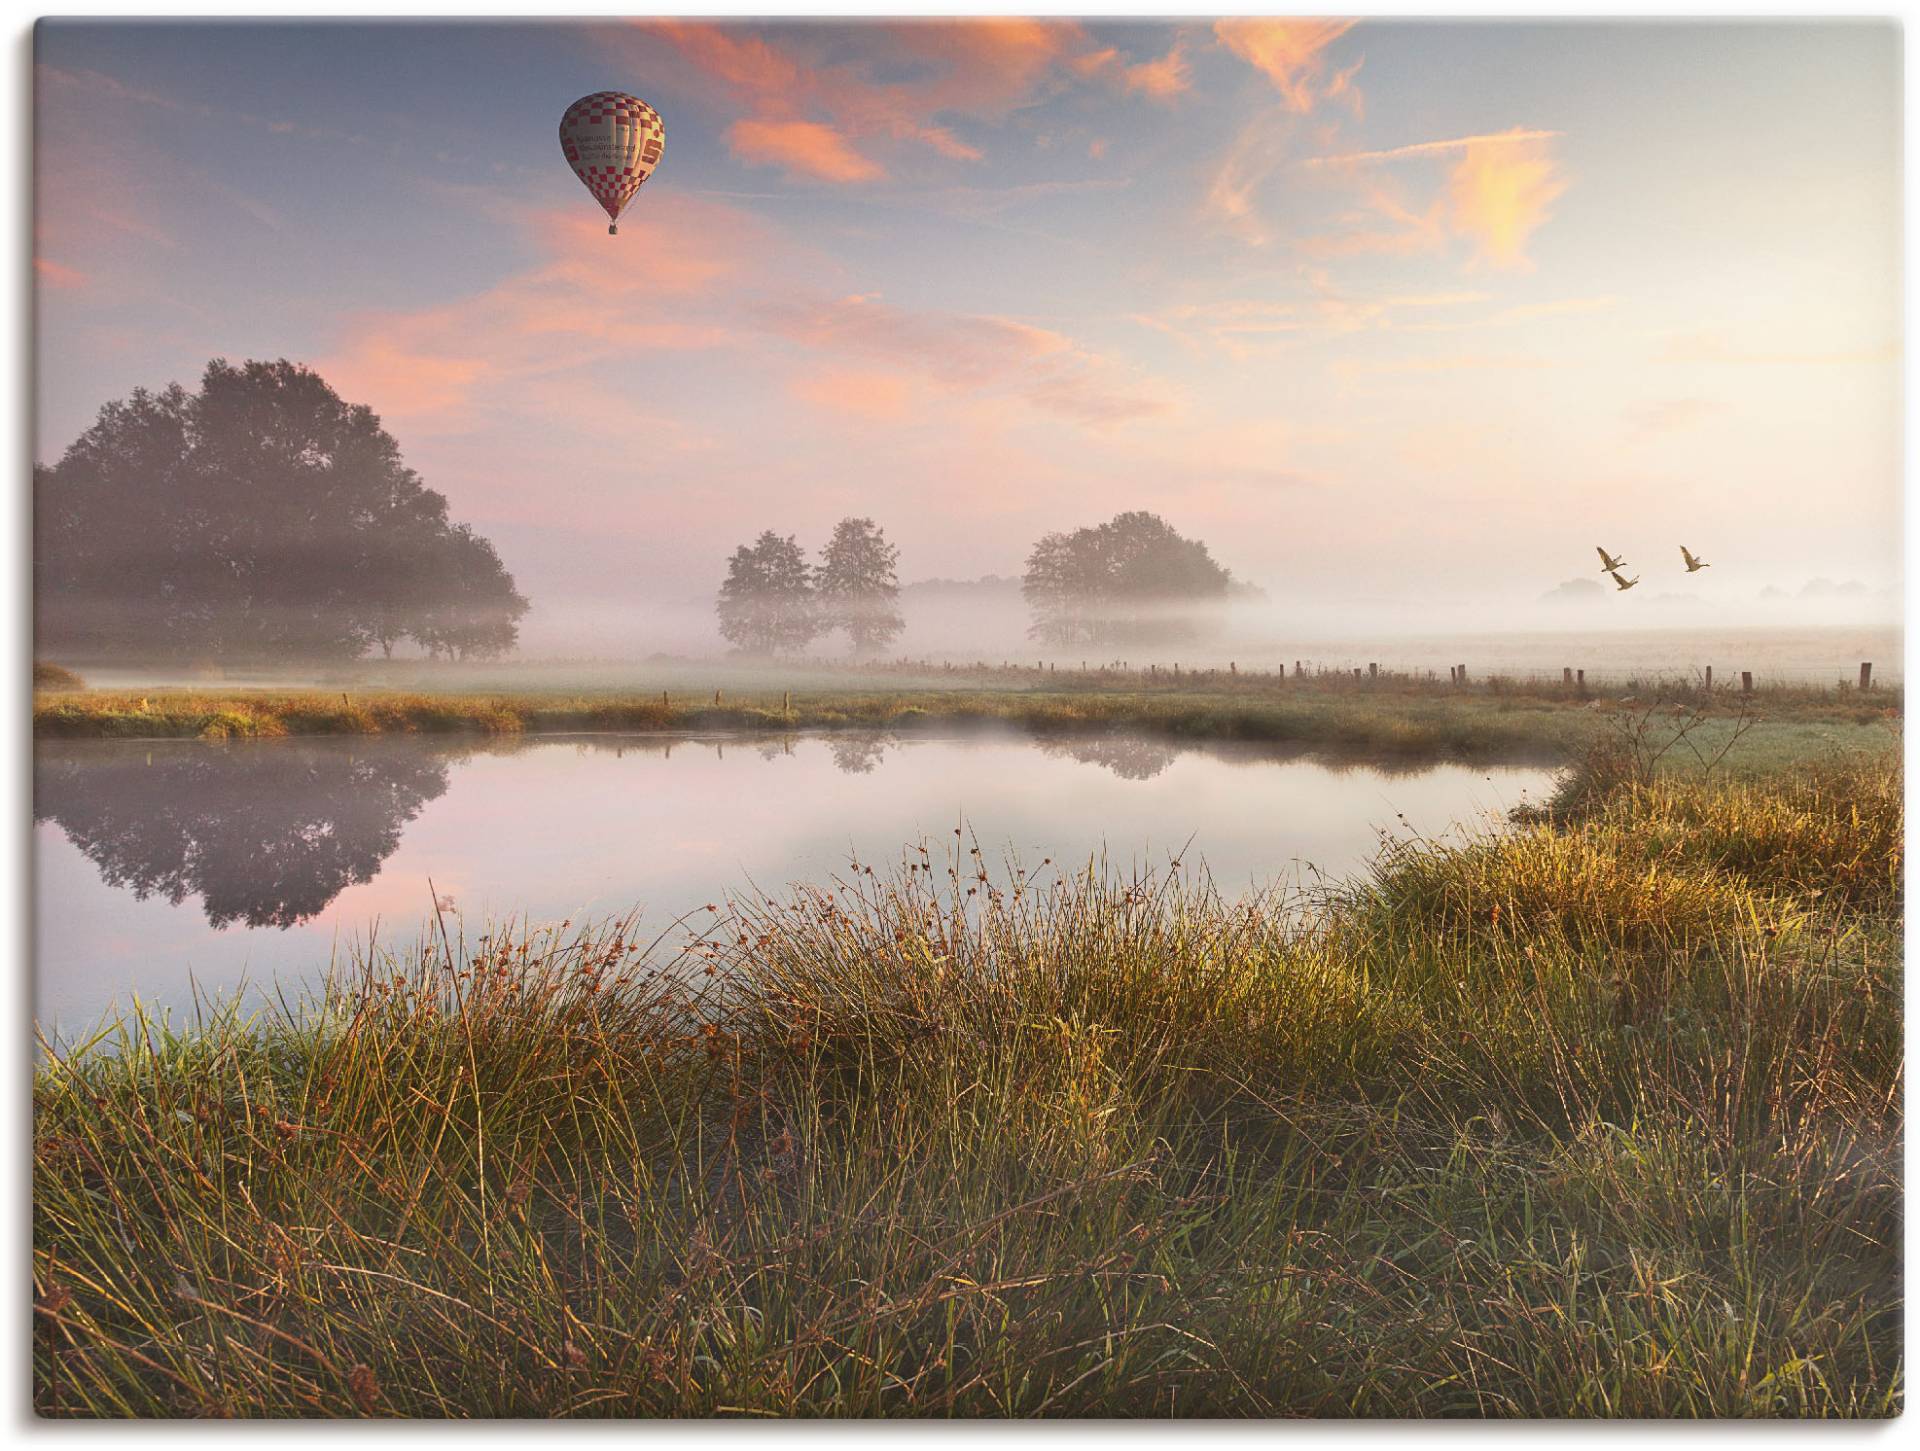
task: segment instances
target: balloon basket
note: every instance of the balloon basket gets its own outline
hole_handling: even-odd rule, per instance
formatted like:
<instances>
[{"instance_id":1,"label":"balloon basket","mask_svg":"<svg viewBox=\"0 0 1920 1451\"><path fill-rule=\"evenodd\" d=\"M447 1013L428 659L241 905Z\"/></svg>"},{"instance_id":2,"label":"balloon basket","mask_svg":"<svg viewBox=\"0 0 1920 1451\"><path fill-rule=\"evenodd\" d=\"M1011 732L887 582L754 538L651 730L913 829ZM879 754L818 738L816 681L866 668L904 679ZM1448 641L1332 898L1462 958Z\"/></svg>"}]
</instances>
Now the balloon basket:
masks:
<instances>
[{"instance_id":1,"label":"balloon basket","mask_svg":"<svg viewBox=\"0 0 1920 1451\"><path fill-rule=\"evenodd\" d=\"M608 228L608 235L617 235L617 225L611 223Z\"/></svg>"}]
</instances>

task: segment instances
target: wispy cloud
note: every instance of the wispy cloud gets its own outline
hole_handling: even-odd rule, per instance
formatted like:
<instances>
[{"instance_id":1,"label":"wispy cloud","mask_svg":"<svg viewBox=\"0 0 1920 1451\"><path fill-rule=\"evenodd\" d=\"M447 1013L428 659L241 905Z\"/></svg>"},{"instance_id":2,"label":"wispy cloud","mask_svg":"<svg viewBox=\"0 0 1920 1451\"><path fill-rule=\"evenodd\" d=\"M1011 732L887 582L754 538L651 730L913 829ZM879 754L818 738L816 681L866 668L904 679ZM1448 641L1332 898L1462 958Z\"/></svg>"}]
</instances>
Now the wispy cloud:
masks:
<instances>
[{"instance_id":1,"label":"wispy cloud","mask_svg":"<svg viewBox=\"0 0 1920 1451\"><path fill-rule=\"evenodd\" d=\"M875 146L926 150L951 161L980 161L983 151L954 132L946 117L992 123L1070 81L1091 45L1077 22L1001 19L874 25L856 53L833 45L826 27L784 27L774 40L745 25L689 21L644 21L626 34L667 41L746 115L728 131L735 154L750 162L773 160L813 179L850 184L876 179L889 168L872 152Z\"/></svg>"},{"instance_id":2,"label":"wispy cloud","mask_svg":"<svg viewBox=\"0 0 1920 1451\"><path fill-rule=\"evenodd\" d=\"M1527 245L1531 237L1550 217L1552 203L1566 191L1567 183L1544 138L1503 136L1471 139L1449 180L1452 230L1470 240L1479 260L1498 268L1528 267Z\"/></svg>"},{"instance_id":3,"label":"wispy cloud","mask_svg":"<svg viewBox=\"0 0 1920 1451\"><path fill-rule=\"evenodd\" d=\"M1060 333L1011 318L899 308L871 293L829 299L768 304L757 310L762 326L816 355L859 363L859 387L875 361L885 364L894 378L917 379L946 391L1015 397L1037 408L1079 422L1106 426L1167 411L1172 402L1162 391L1124 378L1120 368ZM835 377L831 368L825 381L811 384L816 399L840 407L849 390L845 376Z\"/></svg>"},{"instance_id":4,"label":"wispy cloud","mask_svg":"<svg viewBox=\"0 0 1920 1451\"><path fill-rule=\"evenodd\" d=\"M623 224L622 248L610 252L600 223L576 210L529 215L521 220L543 253L540 262L474 295L424 309L366 310L346 318L338 343L320 367L343 391L417 434L460 433L522 408L529 383L570 374L590 379L601 365L671 352L724 347L739 340L728 316L728 282L776 253L758 222L718 203L662 197ZM603 421L607 428L621 428L626 416L617 408Z\"/></svg>"},{"instance_id":5,"label":"wispy cloud","mask_svg":"<svg viewBox=\"0 0 1920 1451\"><path fill-rule=\"evenodd\" d=\"M1220 19L1214 26L1214 35L1221 44L1268 77L1288 108L1301 114L1311 111L1320 100L1343 94L1358 95L1352 79L1358 64L1323 81L1329 67L1327 49L1355 25L1352 20L1268 19Z\"/></svg>"},{"instance_id":6,"label":"wispy cloud","mask_svg":"<svg viewBox=\"0 0 1920 1451\"><path fill-rule=\"evenodd\" d=\"M1544 141L1563 136L1561 131L1517 128L1509 131L1416 143L1380 150L1350 152L1304 159L1300 164L1308 168L1372 165L1405 159L1453 154L1473 148Z\"/></svg>"}]
</instances>

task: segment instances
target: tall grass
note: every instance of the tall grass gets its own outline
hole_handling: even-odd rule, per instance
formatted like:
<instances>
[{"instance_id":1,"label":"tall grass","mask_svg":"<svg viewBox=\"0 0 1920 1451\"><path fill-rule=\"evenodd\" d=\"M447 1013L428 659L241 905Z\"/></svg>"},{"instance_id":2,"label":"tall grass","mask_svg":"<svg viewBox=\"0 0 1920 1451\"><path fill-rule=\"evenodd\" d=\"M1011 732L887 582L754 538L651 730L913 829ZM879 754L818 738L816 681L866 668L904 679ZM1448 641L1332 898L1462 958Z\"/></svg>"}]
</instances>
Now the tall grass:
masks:
<instances>
[{"instance_id":1,"label":"tall grass","mask_svg":"<svg viewBox=\"0 0 1920 1451\"><path fill-rule=\"evenodd\" d=\"M515 930L467 943L438 925L409 957L365 962L304 1009L176 1027L131 1015L107 1044L47 1056L35 1079L35 1405L47 1415L1895 1415L1901 1406L1901 802L1897 762L1888 757L1762 781L1614 783L1544 823L1459 846L1401 841L1368 880L1327 893L1227 901L1188 866L1134 880L1097 869L997 868L961 839L790 897L718 904L655 944L625 922Z\"/></svg>"}]
</instances>

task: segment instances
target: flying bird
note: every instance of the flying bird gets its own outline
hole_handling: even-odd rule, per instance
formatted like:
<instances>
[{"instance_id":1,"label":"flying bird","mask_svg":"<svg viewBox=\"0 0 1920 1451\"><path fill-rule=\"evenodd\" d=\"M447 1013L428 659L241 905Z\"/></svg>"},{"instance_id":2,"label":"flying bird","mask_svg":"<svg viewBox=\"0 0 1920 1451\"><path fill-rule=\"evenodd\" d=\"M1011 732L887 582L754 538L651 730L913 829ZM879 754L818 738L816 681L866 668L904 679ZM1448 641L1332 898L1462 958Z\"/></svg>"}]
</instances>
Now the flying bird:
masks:
<instances>
[{"instance_id":1,"label":"flying bird","mask_svg":"<svg viewBox=\"0 0 1920 1451\"><path fill-rule=\"evenodd\" d=\"M1697 572L1701 568L1711 567L1709 563L1696 557L1683 544L1680 548L1688 573Z\"/></svg>"},{"instance_id":2,"label":"flying bird","mask_svg":"<svg viewBox=\"0 0 1920 1451\"><path fill-rule=\"evenodd\" d=\"M1638 576L1631 580L1625 579L1616 571L1609 570L1611 575L1618 589L1622 591L1629 590L1640 582Z\"/></svg>"},{"instance_id":3,"label":"flying bird","mask_svg":"<svg viewBox=\"0 0 1920 1451\"><path fill-rule=\"evenodd\" d=\"M1596 546L1596 550L1603 562L1602 572L1611 572L1625 566L1627 562L1622 558L1610 556L1604 548Z\"/></svg>"}]
</instances>

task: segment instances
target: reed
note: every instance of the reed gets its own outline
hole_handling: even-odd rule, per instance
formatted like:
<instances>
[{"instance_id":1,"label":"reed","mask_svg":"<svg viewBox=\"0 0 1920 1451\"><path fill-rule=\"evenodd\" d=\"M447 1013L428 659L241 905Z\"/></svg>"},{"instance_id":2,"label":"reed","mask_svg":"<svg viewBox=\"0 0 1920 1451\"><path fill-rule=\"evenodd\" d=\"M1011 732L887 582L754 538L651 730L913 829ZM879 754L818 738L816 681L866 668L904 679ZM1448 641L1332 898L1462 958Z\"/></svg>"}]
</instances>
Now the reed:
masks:
<instances>
[{"instance_id":1,"label":"reed","mask_svg":"<svg viewBox=\"0 0 1920 1451\"><path fill-rule=\"evenodd\" d=\"M1228 900L1191 864L1135 879L1089 864L999 864L959 837L785 897L720 902L652 942L630 921L506 928L470 941L439 922L407 953L358 962L307 1003L174 1025L134 1009L100 1041L44 1053L34 1083L34 1404L46 1416L1894 1415L1901 1409L1901 779L1891 753L1782 776L1589 780L1538 823L1462 843L1393 842L1368 878L1337 887Z\"/></svg>"}]
</instances>

